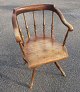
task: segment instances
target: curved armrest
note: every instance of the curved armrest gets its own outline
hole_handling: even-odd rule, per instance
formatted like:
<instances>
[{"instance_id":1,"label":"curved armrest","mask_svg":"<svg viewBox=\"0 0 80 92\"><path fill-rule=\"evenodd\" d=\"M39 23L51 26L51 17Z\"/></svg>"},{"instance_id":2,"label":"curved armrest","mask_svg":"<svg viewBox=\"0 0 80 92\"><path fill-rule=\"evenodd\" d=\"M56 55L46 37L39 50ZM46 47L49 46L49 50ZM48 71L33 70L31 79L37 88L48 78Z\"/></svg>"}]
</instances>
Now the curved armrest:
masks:
<instances>
[{"instance_id":1,"label":"curved armrest","mask_svg":"<svg viewBox=\"0 0 80 92\"><path fill-rule=\"evenodd\" d=\"M14 13L12 16L12 20L13 28L16 40L16 42L21 42L21 38L18 27L17 28L16 16Z\"/></svg>"},{"instance_id":2,"label":"curved armrest","mask_svg":"<svg viewBox=\"0 0 80 92\"><path fill-rule=\"evenodd\" d=\"M67 27L68 27L68 31L73 31L73 26L69 23L67 22L60 10L55 7L54 6L55 10L56 14L57 13L63 24Z\"/></svg>"},{"instance_id":3,"label":"curved armrest","mask_svg":"<svg viewBox=\"0 0 80 92\"><path fill-rule=\"evenodd\" d=\"M15 28L14 31L15 36L16 40L16 42L19 42L17 43L21 42L21 38L18 28Z\"/></svg>"}]
</instances>

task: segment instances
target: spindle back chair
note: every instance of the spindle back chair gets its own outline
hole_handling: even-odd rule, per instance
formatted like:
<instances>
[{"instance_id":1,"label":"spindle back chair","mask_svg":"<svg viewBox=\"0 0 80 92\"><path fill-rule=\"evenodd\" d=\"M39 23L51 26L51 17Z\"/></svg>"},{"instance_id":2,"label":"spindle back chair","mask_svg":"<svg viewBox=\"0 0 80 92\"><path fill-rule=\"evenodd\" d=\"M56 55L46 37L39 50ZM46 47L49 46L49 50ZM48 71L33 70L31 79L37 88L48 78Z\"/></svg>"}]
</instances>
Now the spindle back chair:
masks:
<instances>
[{"instance_id":1,"label":"spindle back chair","mask_svg":"<svg viewBox=\"0 0 80 92\"><path fill-rule=\"evenodd\" d=\"M27 6L19 8L17 8L13 10L12 21L14 31L17 43L19 43L25 63L27 63L29 68L33 69L33 71L32 75L30 88L32 88L33 84L34 77L36 73L36 69L40 66L44 64L45 64L49 63L54 62L54 63L58 68L64 76L66 76L65 73L57 61L63 60L64 59L68 57L68 53L66 48L65 46L66 40L68 36L68 33L71 31L73 31L73 26L66 21L63 15L60 10L55 7L54 5L48 4L38 4L40 5L35 5ZM59 17L62 22L68 29L63 41L63 43L61 44L55 41L53 36L54 28L54 18L53 16L55 12ZM37 33L37 28L36 24L35 11L42 11L43 13L42 17L43 21L42 26L43 24L43 34L42 36L38 36ZM47 37L45 33L46 31L45 14L45 10L51 11L52 13L51 27L50 32L51 32L50 37ZM35 36L31 39L30 35L30 31L28 27L28 25L26 19L25 13L27 13L28 12L32 12L33 14L33 23ZM21 29L19 25L18 18L17 18L21 13L23 16L23 18L27 34L26 42L24 41L24 37L23 37Z\"/></svg>"}]
</instances>

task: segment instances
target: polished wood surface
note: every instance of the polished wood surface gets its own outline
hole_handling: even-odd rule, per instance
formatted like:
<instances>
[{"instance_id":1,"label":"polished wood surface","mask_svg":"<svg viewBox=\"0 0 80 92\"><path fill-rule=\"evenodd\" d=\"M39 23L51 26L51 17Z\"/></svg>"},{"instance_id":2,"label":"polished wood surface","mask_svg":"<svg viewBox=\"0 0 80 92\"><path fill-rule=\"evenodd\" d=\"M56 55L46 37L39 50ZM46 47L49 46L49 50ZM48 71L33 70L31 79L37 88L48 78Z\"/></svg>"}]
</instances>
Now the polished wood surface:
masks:
<instances>
[{"instance_id":1,"label":"polished wood surface","mask_svg":"<svg viewBox=\"0 0 80 92\"><path fill-rule=\"evenodd\" d=\"M65 72L63 70L59 64L58 61L62 60L67 58L68 56L67 48L65 46L68 35L70 31L73 31L73 27L70 23L69 24L66 20L63 15L61 11L54 6L56 5L48 4L40 4L36 5L32 5L28 6L20 7L13 9L12 19L12 23L13 27L16 40L17 44L18 42L21 49L23 57L23 59L27 64L29 68L33 69L33 71L31 81L30 88L32 88L34 79L36 73L36 69L40 66L45 64L53 62L61 72L62 74L62 75L66 76ZM58 43L60 42L54 40L54 13L56 13L59 17L62 23L67 27L67 31L65 37L64 35L64 39L62 43ZM37 31L35 30L37 30L36 26L37 26L36 22L35 11L40 11L44 12L42 14L42 25L43 27L41 31L43 32L42 34L44 35L40 36L42 35L37 36ZM46 31L46 27L47 27L46 25L45 10L52 11L51 20L52 18L51 22L51 26L50 30L49 30L51 34L50 37L47 37L45 33ZM32 15L33 19L33 24L35 36L31 37L30 32L30 30L28 28L28 24L25 17L26 17L25 14L27 12L32 12L33 16ZM23 19L24 21L25 27L27 34L26 42L25 44L23 33L22 35L22 31L19 25L18 19L17 17L22 14L23 15Z\"/></svg>"},{"instance_id":2,"label":"polished wood surface","mask_svg":"<svg viewBox=\"0 0 80 92\"><path fill-rule=\"evenodd\" d=\"M56 42L50 38L36 38L38 39L34 38L36 39L30 40L25 44L25 45L23 49L24 49L25 56L28 63L28 67L31 68L33 68L41 65L44 64L48 63L53 62L64 59L68 57L68 55L66 47L63 47L62 44L61 44L57 42Z\"/></svg>"}]
</instances>

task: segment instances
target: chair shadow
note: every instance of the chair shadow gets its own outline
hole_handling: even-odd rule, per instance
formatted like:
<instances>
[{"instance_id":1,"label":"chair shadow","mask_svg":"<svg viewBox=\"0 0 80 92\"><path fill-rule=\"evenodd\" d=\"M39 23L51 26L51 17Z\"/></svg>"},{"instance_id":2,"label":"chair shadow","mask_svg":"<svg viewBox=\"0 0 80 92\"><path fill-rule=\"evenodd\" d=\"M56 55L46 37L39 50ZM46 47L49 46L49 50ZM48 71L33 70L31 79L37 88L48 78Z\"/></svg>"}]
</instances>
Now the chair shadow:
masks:
<instances>
[{"instance_id":1,"label":"chair shadow","mask_svg":"<svg viewBox=\"0 0 80 92\"><path fill-rule=\"evenodd\" d=\"M9 77L8 76L1 73L0 72L0 77L3 78L4 78L13 82L18 84L19 85L26 87L28 87L29 89L29 84L26 84L16 80L14 80Z\"/></svg>"}]
</instances>

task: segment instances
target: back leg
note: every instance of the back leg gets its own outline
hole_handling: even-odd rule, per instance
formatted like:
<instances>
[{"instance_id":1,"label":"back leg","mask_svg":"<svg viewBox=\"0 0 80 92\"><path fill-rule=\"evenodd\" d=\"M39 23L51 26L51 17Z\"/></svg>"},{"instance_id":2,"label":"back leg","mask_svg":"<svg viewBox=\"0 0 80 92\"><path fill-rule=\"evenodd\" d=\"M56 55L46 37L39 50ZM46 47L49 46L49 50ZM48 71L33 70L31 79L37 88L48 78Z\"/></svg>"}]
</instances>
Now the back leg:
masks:
<instances>
[{"instance_id":1,"label":"back leg","mask_svg":"<svg viewBox=\"0 0 80 92\"><path fill-rule=\"evenodd\" d=\"M62 74L62 75L66 77L66 75L61 66L60 66L58 62L55 62L55 64Z\"/></svg>"}]
</instances>

